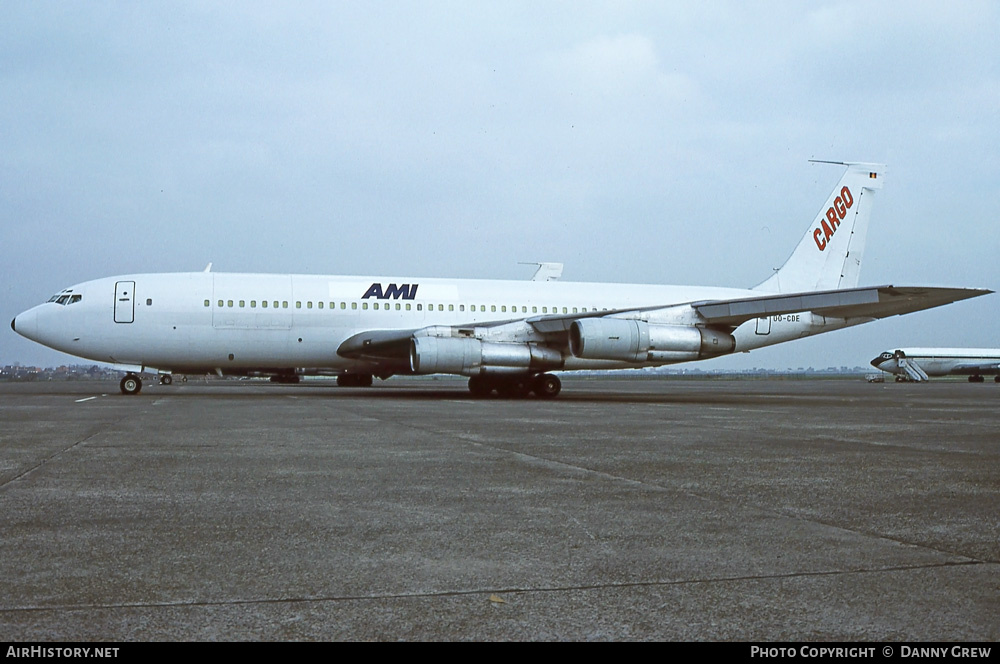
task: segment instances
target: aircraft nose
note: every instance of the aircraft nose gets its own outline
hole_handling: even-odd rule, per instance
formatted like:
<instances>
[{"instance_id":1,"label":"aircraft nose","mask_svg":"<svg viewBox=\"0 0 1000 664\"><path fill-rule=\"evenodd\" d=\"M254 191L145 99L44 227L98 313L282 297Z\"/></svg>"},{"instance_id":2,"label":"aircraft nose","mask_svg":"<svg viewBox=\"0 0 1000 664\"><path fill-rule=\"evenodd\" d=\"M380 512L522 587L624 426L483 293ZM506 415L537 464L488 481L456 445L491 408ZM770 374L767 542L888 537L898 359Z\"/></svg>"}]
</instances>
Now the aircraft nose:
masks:
<instances>
[{"instance_id":1,"label":"aircraft nose","mask_svg":"<svg viewBox=\"0 0 1000 664\"><path fill-rule=\"evenodd\" d=\"M32 339L37 335L37 312L33 309L32 309L17 315L11 322L11 328L18 334L27 338Z\"/></svg>"}]
</instances>

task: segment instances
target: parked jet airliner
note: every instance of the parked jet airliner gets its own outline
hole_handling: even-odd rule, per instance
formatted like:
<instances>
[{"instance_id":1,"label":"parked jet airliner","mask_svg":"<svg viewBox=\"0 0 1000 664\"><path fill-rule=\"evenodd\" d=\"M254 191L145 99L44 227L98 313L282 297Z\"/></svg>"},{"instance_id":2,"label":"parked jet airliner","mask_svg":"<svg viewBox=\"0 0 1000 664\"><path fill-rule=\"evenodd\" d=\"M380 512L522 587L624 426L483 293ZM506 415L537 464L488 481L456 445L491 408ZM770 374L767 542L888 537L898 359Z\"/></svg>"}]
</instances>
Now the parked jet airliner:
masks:
<instances>
[{"instance_id":1,"label":"parked jet airliner","mask_svg":"<svg viewBox=\"0 0 1000 664\"><path fill-rule=\"evenodd\" d=\"M984 375L994 375L994 381L1000 383L1000 349L952 348L908 348L883 352L871 362L872 366L897 376L896 380L907 380L917 382L927 381L931 376L967 375L969 382L984 382Z\"/></svg>"},{"instance_id":2,"label":"parked jet airliner","mask_svg":"<svg viewBox=\"0 0 1000 664\"><path fill-rule=\"evenodd\" d=\"M16 332L46 346L88 359L157 371L165 383L173 372L271 376L272 380L296 382L301 375L336 375L340 385L369 386L373 376L446 373L467 376L473 395L556 397L562 386L554 371L651 367L741 352L986 294L989 290L884 286L857 287L874 193L882 186L885 166L852 162L834 189L783 267L753 289L561 282L550 269L547 279L521 282L430 278L240 274L213 273L133 274L85 282L60 291L47 302L18 315L10 324ZM137 394L143 384L134 372L120 382L123 394Z\"/></svg>"}]
</instances>

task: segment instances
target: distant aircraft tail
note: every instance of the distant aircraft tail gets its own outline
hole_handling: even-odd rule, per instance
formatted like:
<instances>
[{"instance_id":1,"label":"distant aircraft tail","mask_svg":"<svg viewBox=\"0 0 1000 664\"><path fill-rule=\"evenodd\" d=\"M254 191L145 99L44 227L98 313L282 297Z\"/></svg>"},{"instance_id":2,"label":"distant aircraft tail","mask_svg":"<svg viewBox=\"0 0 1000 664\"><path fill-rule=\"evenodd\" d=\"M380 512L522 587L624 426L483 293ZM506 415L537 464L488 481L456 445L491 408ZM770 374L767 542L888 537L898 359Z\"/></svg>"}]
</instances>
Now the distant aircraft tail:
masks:
<instances>
[{"instance_id":1,"label":"distant aircraft tail","mask_svg":"<svg viewBox=\"0 0 1000 664\"><path fill-rule=\"evenodd\" d=\"M856 162L822 162L846 165L847 170L831 194L790 257L771 277L754 287L758 292L785 293L853 288L858 284L861 264L875 191L881 188L886 169L885 165Z\"/></svg>"}]
</instances>

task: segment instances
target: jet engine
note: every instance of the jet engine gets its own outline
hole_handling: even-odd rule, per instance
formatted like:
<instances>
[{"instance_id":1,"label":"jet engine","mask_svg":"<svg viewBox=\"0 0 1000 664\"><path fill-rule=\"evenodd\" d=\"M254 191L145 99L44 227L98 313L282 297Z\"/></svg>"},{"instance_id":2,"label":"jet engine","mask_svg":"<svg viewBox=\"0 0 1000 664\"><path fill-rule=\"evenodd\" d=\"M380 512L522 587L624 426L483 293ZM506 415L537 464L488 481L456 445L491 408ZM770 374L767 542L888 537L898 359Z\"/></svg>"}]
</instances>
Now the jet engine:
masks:
<instances>
[{"instance_id":1,"label":"jet engine","mask_svg":"<svg viewBox=\"0 0 1000 664\"><path fill-rule=\"evenodd\" d=\"M735 339L731 334L693 326L669 325L656 325L637 320L606 318L590 318L573 321L569 333L571 353L578 358L612 360L635 362L679 362L707 358L732 353L735 348Z\"/></svg>"},{"instance_id":2,"label":"jet engine","mask_svg":"<svg viewBox=\"0 0 1000 664\"><path fill-rule=\"evenodd\" d=\"M447 373L474 376L485 374L523 374L561 368L564 362L562 354L550 348L523 343L506 343L486 342L470 338L436 337L413 337L410 346L410 364L413 372L419 374Z\"/></svg>"}]
</instances>

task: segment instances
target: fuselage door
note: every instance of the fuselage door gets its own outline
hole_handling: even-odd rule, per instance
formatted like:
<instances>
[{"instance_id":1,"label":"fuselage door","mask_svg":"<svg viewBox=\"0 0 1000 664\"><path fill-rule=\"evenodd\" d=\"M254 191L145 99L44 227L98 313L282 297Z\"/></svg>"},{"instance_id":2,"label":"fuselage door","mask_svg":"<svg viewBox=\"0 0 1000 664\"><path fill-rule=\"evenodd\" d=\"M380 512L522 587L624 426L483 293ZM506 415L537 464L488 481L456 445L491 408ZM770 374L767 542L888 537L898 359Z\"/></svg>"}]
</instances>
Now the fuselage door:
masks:
<instances>
[{"instance_id":1,"label":"fuselage door","mask_svg":"<svg viewBox=\"0 0 1000 664\"><path fill-rule=\"evenodd\" d=\"M135 281L118 281L115 286L114 319L116 323L132 323L134 320L134 293Z\"/></svg>"}]
</instances>

